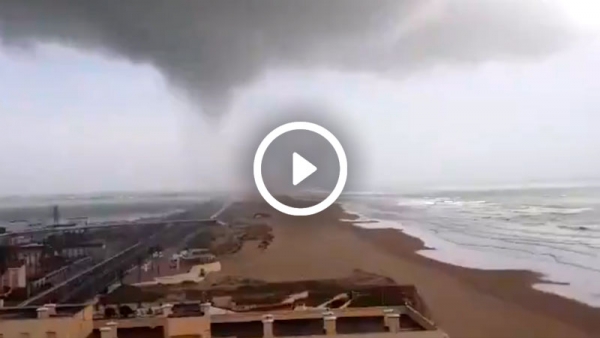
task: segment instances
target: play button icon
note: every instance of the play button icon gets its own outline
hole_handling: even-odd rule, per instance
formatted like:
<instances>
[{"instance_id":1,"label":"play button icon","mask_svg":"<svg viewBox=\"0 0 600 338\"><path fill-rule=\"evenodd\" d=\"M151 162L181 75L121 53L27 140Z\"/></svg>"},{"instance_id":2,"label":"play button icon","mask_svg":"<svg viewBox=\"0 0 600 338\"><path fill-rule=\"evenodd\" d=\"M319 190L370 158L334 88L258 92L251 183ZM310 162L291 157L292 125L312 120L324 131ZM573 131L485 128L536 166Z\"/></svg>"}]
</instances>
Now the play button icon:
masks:
<instances>
[{"instance_id":1,"label":"play button icon","mask_svg":"<svg viewBox=\"0 0 600 338\"><path fill-rule=\"evenodd\" d=\"M255 154L253 165L254 180L258 191L267 203L280 212L294 216L307 216L321 212L335 202L342 192L345 186L348 174L346 154L340 142L331 132L319 125L307 122L292 122L280 126L271 131L261 142ZM271 188L278 193L283 189L285 195L294 197L296 193L331 191L327 197L318 203L304 208L293 207L282 203L273 196ZM266 185L263 175L270 181ZM267 159L264 165L265 154ZM292 159L290 164L290 155Z\"/></svg>"},{"instance_id":2,"label":"play button icon","mask_svg":"<svg viewBox=\"0 0 600 338\"><path fill-rule=\"evenodd\" d=\"M293 174L293 185L295 186L304 180L317 171L317 167L298 154L294 152L293 155L293 168L292 166Z\"/></svg>"}]
</instances>

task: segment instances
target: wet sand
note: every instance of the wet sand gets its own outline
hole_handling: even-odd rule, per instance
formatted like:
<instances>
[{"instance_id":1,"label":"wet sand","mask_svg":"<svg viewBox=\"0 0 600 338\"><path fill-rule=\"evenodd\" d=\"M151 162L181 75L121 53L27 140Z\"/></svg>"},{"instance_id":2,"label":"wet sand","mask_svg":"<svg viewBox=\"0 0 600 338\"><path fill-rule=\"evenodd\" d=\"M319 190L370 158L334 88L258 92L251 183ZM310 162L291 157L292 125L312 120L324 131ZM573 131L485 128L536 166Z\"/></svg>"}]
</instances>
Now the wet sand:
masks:
<instances>
[{"instance_id":1,"label":"wet sand","mask_svg":"<svg viewBox=\"0 0 600 338\"><path fill-rule=\"evenodd\" d=\"M427 305L435 322L453 338L464 337L532 337L555 338L600 337L600 310L566 299L532 289L530 285L538 280L536 274L524 271L488 271L469 269L443 264L418 255L414 252L423 248L423 243L396 230L370 230L358 228L340 220L353 217L344 213L339 206L333 206L318 215L307 217L291 217L274 212L265 206L257 210L255 205L250 212L265 211L274 215L267 220L273 229L274 239L266 251L260 251L254 243L246 243L238 253L222 258L222 270L213 277L236 276L273 281L286 281L302 279L341 278L350 275L355 268L393 278L399 284L415 284Z\"/></svg>"}]
</instances>

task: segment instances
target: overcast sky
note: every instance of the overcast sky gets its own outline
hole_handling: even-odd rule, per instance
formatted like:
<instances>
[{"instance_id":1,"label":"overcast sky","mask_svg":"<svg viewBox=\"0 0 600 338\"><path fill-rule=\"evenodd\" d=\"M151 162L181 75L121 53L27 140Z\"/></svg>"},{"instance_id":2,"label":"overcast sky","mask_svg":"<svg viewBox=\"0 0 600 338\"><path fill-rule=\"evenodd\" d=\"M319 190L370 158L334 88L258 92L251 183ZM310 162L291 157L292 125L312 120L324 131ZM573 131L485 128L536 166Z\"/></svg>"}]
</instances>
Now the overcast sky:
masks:
<instances>
[{"instance_id":1,"label":"overcast sky","mask_svg":"<svg viewBox=\"0 0 600 338\"><path fill-rule=\"evenodd\" d=\"M154 2L123 1L125 8L76 8L85 2L57 1L48 16L43 1L0 0L0 195L137 190L198 190L231 189L252 185L240 171L255 139L265 126L284 120L297 106L310 107L307 116L329 121L346 142L356 167L350 169L353 190L400 190L427 187L579 182L600 181L600 5L595 0L521 1L377 1L384 14L366 1L301 2L311 5L296 7L265 6L271 0L255 1L241 9L235 2L204 8L238 25L223 32L221 21L199 16L204 25L188 27L186 21L194 22L194 8L163 9L182 18L156 26Z\"/></svg>"}]
</instances>

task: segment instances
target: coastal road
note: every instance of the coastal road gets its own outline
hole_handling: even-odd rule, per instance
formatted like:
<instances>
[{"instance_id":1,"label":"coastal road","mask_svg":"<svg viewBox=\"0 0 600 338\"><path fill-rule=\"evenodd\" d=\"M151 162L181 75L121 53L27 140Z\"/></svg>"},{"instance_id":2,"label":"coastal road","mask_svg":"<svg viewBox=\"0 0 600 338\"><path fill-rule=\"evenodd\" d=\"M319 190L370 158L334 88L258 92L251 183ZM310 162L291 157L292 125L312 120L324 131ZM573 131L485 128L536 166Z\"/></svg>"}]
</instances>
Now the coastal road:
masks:
<instances>
[{"instance_id":1,"label":"coastal road","mask_svg":"<svg viewBox=\"0 0 600 338\"><path fill-rule=\"evenodd\" d=\"M81 302L91 298L118 279L117 272L121 270L126 271L137 263L138 257L147 255L148 248L155 245L161 245L169 238L182 238L189 234L190 226L214 225L219 223L215 219L206 218L202 219L187 219L145 223L145 225L151 225L156 231L132 246L101 262L81 272L62 283L51 288L23 302L19 306L37 305L52 302ZM203 206L199 206L199 210L194 210L193 214L215 215L220 210L224 210L223 204L217 204L213 202Z\"/></svg>"}]
</instances>

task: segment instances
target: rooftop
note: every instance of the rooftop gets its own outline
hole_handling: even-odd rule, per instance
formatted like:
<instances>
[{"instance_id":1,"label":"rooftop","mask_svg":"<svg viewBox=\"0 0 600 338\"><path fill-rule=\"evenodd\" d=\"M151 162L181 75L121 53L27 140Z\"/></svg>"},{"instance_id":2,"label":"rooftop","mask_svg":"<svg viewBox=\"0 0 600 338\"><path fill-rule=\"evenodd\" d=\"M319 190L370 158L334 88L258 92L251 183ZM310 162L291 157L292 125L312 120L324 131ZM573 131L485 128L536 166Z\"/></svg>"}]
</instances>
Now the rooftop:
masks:
<instances>
[{"instance_id":1,"label":"rooftop","mask_svg":"<svg viewBox=\"0 0 600 338\"><path fill-rule=\"evenodd\" d=\"M33 319L38 318L38 311L37 313L38 306L26 307L12 307L0 308L0 320L21 319ZM53 317L67 317L72 316L78 313L84 309L88 305L84 304L79 304L75 305L60 305L56 306L56 315L53 315Z\"/></svg>"},{"instance_id":2,"label":"rooftop","mask_svg":"<svg viewBox=\"0 0 600 338\"><path fill-rule=\"evenodd\" d=\"M49 321L40 321L33 331L31 322L24 322L22 327L18 326L21 319L38 319L38 307L8 308L0 308L0 332L5 329L16 332L60 332L61 336L72 330L62 324L63 332L52 319L58 317L71 317L76 321L82 321L80 325L71 326L80 328L72 338L89 338L100 337L100 330L115 325L117 329L119 338L136 337L142 338L203 337L232 337L261 338L310 336L321 337L333 335L337 336L382 338L393 337L416 338L446 338L447 336L432 323L409 305L343 308L328 309L324 308L313 308L301 310L250 311L250 312L216 314L212 311L202 311L208 304L197 302L188 302L174 305L165 304L161 306L162 311L149 315L141 315L124 318L94 318L91 326L92 316L74 316L83 311L87 305L56 305L56 315L51 315Z\"/></svg>"},{"instance_id":3,"label":"rooftop","mask_svg":"<svg viewBox=\"0 0 600 338\"><path fill-rule=\"evenodd\" d=\"M384 307L403 306L407 303L426 317L430 316L429 311L413 285L398 285L389 280L373 274L357 273L350 278L323 280L311 280L273 283L243 278L229 277L210 281L202 286L192 283L173 286L165 285L133 286L124 285L101 299L101 304L131 304L144 303L148 306L153 302L156 307L162 303L171 303L185 300L198 303L209 301L220 309L239 313L243 312L301 310L316 308L322 309Z\"/></svg>"},{"instance_id":4,"label":"rooftop","mask_svg":"<svg viewBox=\"0 0 600 338\"><path fill-rule=\"evenodd\" d=\"M402 337L427 338L441 338L446 337L444 333L440 331L430 322L409 306L400 306L396 307L380 307L335 309L329 312L322 309L314 309L303 311L296 310L263 312L230 313L203 317L200 313L193 315L190 311L189 316L181 314L174 314L167 317L160 315L153 317L97 320L93 323L97 333L89 337L99 337L99 328L108 326L109 321L116 321L120 337L169 337L162 332L161 327L165 330L169 330L168 326L175 325L169 321L184 317L192 319L197 332L202 330L203 324L212 337L243 337L250 338L277 337L322 336L326 335L326 321L331 320L335 321L332 334L339 336L352 335L352 337L373 337L384 338L402 333ZM266 326L270 325L273 335L265 335ZM393 326L390 321L394 314L397 321L397 326ZM187 304L188 309L193 309L195 304ZM197 311L200 304L195 303ZM189 337L198 337L192 333Z\"/></svg>"},{"instance_id":5,"label":"rooftop","mask_svg":"<svg viewBox=\"0 0 600 338\"><path fill-rule=\"evenodd\" d=\"M108 295L101 297L101 302L105 304L132 303L144 303L155 302L159 300L162 296L161 294L149 291L144 291L142 288L130 285L125 285L120 286Z\"/></svg>"}]
</instances>

